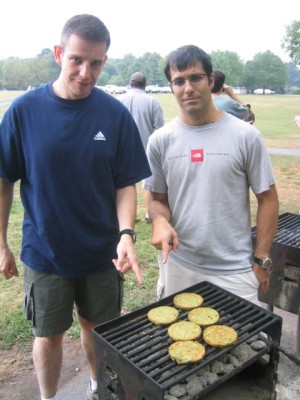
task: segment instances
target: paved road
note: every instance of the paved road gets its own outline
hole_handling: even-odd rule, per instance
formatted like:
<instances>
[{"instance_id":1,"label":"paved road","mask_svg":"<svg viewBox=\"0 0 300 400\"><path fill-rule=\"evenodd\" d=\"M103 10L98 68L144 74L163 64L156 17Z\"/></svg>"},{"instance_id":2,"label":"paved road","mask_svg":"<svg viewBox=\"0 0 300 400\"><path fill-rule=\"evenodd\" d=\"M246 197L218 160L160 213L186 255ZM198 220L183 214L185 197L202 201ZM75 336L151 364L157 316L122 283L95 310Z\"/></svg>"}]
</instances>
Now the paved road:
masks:
<instances>
[{"instance_id":1,"label":"paved road","mask_svg":"<svg viewBox=\"0 0 300 400\"><path fill-rule=\"evenodd\" d=\"M287 148L289 149L277 148L267 148L268 152L271 154L287 155L292 156L296 156L300 157L300 149L293 149Z\"/></svg>"}]
</instances>

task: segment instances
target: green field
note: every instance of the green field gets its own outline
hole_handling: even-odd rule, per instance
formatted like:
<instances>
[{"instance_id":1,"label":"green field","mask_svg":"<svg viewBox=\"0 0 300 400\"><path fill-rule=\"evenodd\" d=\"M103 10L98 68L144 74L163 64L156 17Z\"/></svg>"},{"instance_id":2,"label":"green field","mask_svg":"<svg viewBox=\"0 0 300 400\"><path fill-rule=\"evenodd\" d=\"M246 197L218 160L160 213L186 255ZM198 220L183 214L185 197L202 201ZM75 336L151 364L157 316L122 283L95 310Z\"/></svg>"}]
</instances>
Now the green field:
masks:
<instances>
[{"instance_id":1,"label":"green field","mask_svg":"<svg viewBox=\"0 0 300 400\"><path fill-rule=\"evenodd\" d=\"M22 206L20 201L18 184L16 186L15 199L12 210L9 229L9 243L17 258L20 273L20 277L7 281L0 277L0 349L9 348L14 345L20 346L25 342L32 340L30 327L23 319L21 311L22 293L22 267L19 259L21 238ZM256 116L256 126L263 134L267 147L300 149L300 130L293 122L295 115L300 115L300 96L264 96L246 95L241 97L246 103L250 103ZM132 272L126 275L125 290L124 312L128 312L155 301L156 297L156 287L157 273L156 252L150 243L151 227L143 222L145 211L141 187L138 184L138 216L140 220L136 225L138 240L136 246L140 266L143 272L144 282L143 286L138 286ZM289 212L296 213L300 212L300 157L291 156L271 155L274 170L277 182L277 187L280 203L280 213ZM166 122L178 115L178 108L174 98L171 94L158 94L157 97L163 108ZM10 100L21 92L0 92L0 117L1 119L8 105L1 105L1 103ZM68 334L78 337L78 327L75 323ZM253 225L255 222L255 203L252 196L251 208Z\"/></svg>"}]
</instances>

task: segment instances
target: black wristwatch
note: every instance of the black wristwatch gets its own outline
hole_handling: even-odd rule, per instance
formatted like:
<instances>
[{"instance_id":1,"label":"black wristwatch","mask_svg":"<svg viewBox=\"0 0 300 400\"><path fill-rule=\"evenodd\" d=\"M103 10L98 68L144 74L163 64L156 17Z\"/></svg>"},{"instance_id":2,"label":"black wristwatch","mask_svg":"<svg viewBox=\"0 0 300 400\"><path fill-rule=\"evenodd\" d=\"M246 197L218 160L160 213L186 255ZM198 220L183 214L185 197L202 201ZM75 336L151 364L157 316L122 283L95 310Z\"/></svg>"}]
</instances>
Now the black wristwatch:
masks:
<instances>
[{"instance_id":1,"label":"black wristwatch","mask_svg":"<svg viewBox=\"0 0 300 400\"><path fill-rule=\"evenodd\" d=\"M120 239L122 235L126 234L131 236L134 244L136 241L136 235L134 231L135 230L129 229L122 229L124 230L120 231L119 235Z\"/></svg>"},{"instance_id":2,"label":"black wristwatch","mask_svg":"<svg viewBox=\"0 0 300 400\"><path fill-rule=\"evenodd\" d=\"M252 261L256 264L260 266L261 268L266 270L270 270L272 263L272 262L271 258L260 259L253 255L252 257Z\"/></svg>"}]
</instances>

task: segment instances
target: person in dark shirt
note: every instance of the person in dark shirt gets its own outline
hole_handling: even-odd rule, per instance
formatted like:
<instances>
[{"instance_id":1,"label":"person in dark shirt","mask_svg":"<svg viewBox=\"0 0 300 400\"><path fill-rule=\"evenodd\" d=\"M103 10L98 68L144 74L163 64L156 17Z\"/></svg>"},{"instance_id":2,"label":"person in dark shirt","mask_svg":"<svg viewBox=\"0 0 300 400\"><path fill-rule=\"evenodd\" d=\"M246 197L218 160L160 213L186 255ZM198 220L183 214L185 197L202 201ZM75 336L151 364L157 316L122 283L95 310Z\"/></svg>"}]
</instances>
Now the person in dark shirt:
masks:
<instances>
[{"instance_id":1,"label":"person in dark shirt","mask_svg":"<svg viewBox=\"0 0 300 400\"><path fill-rule=\"evenodd\" d=\"M73 321L73 307L75 303L81 331L81 344L89 366L90 380L85 399L98 399L96 375L96 360L93 343L92 328L105 321L119 316L121 311L123 287L123 274L132 268L140 284L142 280L134 248L135 235L133 230L136 216L136 184L151 174L139 132L131 114L118 100L94 87L107 59L107 52L110 45L110 34L103 22L93 15L84 14L71 17L63 28L60 45L53 46L56 61L61 67L61 72L57 80L41 88L29 91L15 100L4 115L0 127L0 273L7 279L19 276L14 256L8 245L7 236L9 216L13 199L13 188L16 181L21 180L21 196L24 209L23 234L21 258L24 264L24 315L32 322L34 336L33 357L42 400L58 400L58 384L62 366L64 333L69 329Z\"/></svg>"},{"instance_id":2,"label":"person in dark shirt","mask_svg":"<svg viewBox=\"0 0 300 400\"><path fill-rule=\"evenodd\" d=\"M250 104L245 105L247 106L247 114L244 119L244 121L245 121L251 124L252 125L254 124L255 120L255 115L252 111L251 106Z\"/></svg>"}]
</instances>

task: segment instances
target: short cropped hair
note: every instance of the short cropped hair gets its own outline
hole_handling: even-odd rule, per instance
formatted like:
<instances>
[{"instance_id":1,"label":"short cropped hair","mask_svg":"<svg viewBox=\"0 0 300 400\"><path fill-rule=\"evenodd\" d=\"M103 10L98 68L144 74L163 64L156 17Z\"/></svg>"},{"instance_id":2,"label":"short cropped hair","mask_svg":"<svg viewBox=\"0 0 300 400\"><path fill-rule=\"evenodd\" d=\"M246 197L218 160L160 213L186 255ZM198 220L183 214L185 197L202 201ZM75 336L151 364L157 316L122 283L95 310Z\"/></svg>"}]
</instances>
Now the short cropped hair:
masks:
<instances>
[{"instance_id":1,"label":"short cropped hair","mask_svg":"<svg viewBox=\"0 0 300 400\"><path fill-rule=\"evenodd\" d=\"M80 14L72 17L66 22L63 28L61 35L61 40L60 44L63 49L71 35L76 35L84 40L97 43L100 42L106 42L107 51L110 45L110 34L108 30L104 24L100 19L95 16L87 14Z\"/></svg>"},{"instance_id":2,"label":"short cropped hair","mask_svg":"<svg viewBox=\"0 0 300 400\"><path fill-rule=\"evenodd\" d=\"M167 56L164 69L164 72L167 79L170 83L171 77L170 71L173 67L179 70L179 71L183 71L189 67L201 63L205 71L205 73L210 74L212 73L212 64L210 56L203 50L194 45L186 45L176 49Z\"/></svg>"},{"instance_id":3,"label":"short cropped hair","mask_svg":"<svg viewBox=\"0 0 300 400\"><path fill-rule=\"evenodd\" d=\"M222 71L218 70L214 70L213 73L214 71L215 80L214 85L211 91L212 93L216 93L220 92L223 87L223 86L225 82L225 75Z\"/></svg>"}]
</instances>

